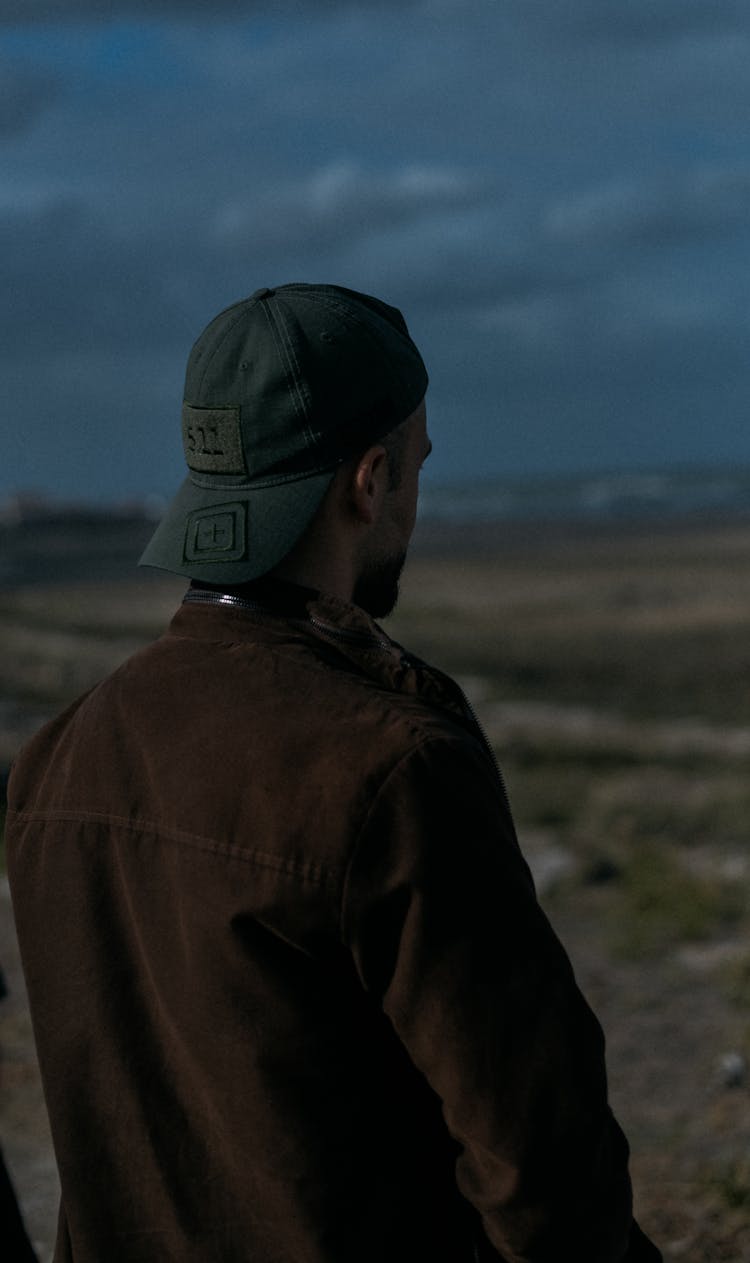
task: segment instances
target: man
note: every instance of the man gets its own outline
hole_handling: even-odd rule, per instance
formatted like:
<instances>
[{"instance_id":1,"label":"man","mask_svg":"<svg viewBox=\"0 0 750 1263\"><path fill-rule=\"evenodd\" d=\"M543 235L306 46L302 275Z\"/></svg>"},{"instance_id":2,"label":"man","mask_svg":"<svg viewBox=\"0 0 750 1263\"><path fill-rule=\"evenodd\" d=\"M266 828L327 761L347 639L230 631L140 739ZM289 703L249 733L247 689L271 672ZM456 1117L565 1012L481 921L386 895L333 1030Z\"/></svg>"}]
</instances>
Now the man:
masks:
<instances>
[{"instance_id":1,"label":"man","mask_svg":"<svg viewBox=\"0 0 750 1263\"><path fill-rule=\"evenodd\" d=\"M17 922L63 1190L56 1262L397 1263L408 1260L636 1263L661 1257L632 1221L626 1143L607 1106L602 1033L577 989L568 960L538 906L491 751L456 684L399 648L373 620L391 610L415 519L420 466L429 453L424 399L428 375L399 312L376 299L337 287L300 285L261 290L215 317L193 347L186 375L183 436L189 475L141 559L193 581L167 633L40 732L17 761L10 788L9 863Z\"/></svg>"}]
</instances>

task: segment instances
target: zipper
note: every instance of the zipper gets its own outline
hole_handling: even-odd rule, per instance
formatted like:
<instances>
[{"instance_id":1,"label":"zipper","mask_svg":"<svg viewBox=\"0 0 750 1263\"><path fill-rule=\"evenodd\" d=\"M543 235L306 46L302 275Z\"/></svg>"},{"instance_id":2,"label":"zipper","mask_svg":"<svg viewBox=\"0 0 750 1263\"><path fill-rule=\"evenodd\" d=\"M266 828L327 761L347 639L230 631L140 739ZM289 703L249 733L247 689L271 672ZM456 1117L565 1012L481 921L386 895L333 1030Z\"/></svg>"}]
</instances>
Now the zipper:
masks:
<instances>
[{"instance_id":1,"label":"zipper","mask_svg":"<svg viewBox=\"0 0 750 1263\"><path fill-rule=\"evenodd\" d=\"M199 603L233 607L268 613L273 612L257 602L231 594L214 592L203 589L189 589L184 595L182 603Z\"/></svg>"}]
</instances>

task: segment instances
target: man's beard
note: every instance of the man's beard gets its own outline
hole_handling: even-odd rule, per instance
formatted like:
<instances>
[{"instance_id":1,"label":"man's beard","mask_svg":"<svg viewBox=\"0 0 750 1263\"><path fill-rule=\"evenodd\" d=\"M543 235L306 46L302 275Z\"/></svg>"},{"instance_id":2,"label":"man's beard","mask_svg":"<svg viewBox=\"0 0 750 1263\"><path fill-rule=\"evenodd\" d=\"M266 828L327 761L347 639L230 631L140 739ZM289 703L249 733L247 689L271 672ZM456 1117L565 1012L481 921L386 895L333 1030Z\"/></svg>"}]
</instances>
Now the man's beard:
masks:
<instances>
[{"instance_id":1,"label":"man's beard","mask_svg":"<svg viewBox=\"0 0 750 1263\"><path fill-rule=\"evenodd\" d=\"M351 601L375 618L383 618L390 614L396 606L399 595L399 581L406 558L406 550L388 557L371 561L360 574L355 582Z\"/></svg>"}]
</instances>

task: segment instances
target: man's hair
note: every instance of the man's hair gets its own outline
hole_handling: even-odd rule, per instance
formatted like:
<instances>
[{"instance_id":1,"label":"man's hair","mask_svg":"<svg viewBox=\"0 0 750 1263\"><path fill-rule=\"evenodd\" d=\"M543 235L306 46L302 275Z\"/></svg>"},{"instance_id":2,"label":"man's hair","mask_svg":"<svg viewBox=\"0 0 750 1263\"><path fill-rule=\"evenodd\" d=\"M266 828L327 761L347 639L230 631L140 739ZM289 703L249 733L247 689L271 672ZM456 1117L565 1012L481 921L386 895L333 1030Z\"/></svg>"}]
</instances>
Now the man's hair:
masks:
<instances>
[{"instance_id":1,"label":"man's hair","mask_svg":"<svg viewBox=\"0 0 750 1263\"><path fill-rule=\"evenodd\" d=\"M386 450L389 475L388 490L392 491L400 487L403 467L403 460L408 438L406 422L402 422L396 428L385 435L380 441Z\"/></svg>"},{"instance_id":2,"label":"man's hair","mask_svg":"<svg viewBox=\"0 0 750 1263\"><path fill-rule=\"evenodd\" d=\"M354 470L365 453L372 447L377 445L385 447L388 465L388 490L392 491L397 489L401 484L404 457L408 440L407 419L392 430L376 439L369 442L346 462L349 469Z\"/></svg>"}]
</instances>

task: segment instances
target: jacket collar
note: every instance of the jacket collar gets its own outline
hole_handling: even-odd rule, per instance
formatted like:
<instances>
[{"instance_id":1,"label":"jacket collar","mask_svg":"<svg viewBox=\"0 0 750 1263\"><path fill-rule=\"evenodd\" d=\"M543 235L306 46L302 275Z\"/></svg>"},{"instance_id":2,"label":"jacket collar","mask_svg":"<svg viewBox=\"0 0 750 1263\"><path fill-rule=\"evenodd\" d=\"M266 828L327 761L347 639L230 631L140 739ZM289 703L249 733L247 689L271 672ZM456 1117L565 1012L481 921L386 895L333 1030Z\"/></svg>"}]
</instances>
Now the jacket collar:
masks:
<instances>
[{"instance_id":1,"label":"jacket collar","mask_svg":"<svg viewBox=\"0 0 750 1263\"><path fill-rule=\"evenodd\" d=\"M265 577L239 588L224 589L214 585L192 585L170 625L169 633L211 640L242 641L315 641L344 658L357 669L393 691L416 696L449 710L464 720L475 721L462 691L451 678L404 649L364 610L335 596L275 578Z\"/></svg>"}]
</instances>

